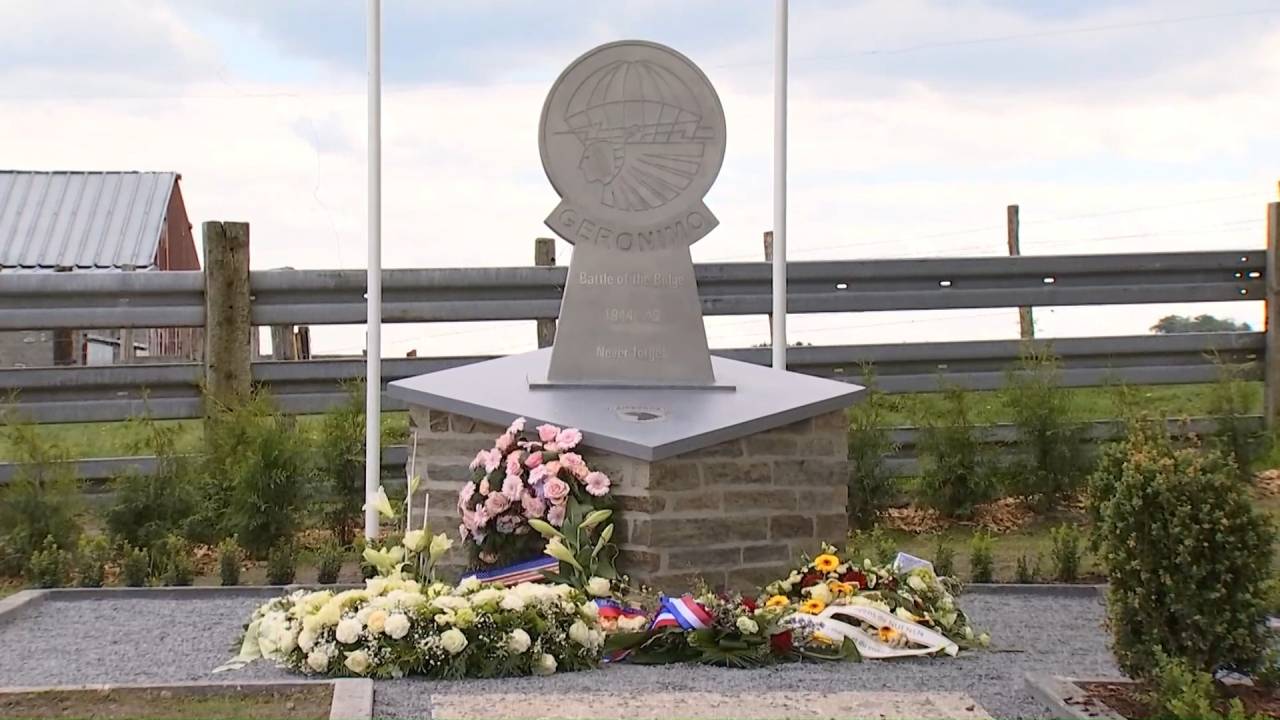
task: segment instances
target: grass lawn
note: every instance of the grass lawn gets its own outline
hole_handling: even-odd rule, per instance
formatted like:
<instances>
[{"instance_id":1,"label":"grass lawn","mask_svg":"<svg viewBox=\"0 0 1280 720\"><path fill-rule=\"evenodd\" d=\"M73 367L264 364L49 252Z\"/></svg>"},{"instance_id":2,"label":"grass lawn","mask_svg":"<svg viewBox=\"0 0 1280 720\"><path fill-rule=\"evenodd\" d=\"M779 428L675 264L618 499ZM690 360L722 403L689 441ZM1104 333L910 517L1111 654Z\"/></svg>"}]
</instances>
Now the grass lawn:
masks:
<instances>
[{"instance_id":1,"label":"grass lawn","mask_svg":"<svg viewBox=\"0 0 1280 720\"><path fill-rule=\"evenodd\" d=\"M332 700L332 685L317 685L313 687L270 690L246 690L233 687L190 695L179 688L117 688L106 690L67 690L18 693L0 692L0 717L43 719L72 717L111 720L165 718L175 720L240 720L244 718L271 718L307 720L322 720L329 717Z\"/></svg>"}]
</instances>

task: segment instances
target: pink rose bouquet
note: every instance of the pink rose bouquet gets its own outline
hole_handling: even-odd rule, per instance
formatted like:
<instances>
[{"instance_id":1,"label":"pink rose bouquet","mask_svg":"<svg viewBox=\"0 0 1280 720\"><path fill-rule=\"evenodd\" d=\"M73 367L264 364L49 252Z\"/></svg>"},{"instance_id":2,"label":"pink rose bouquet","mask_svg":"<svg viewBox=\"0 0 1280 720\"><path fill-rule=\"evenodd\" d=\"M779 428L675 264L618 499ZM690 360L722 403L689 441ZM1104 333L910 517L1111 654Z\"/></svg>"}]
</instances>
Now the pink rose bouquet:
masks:
<instances>
[{"instance_id":1,"label":"pink rose bouquet","mask_svg":"<svg viewBox=\"0 0 1280 720\"><path fill-rule=\"evenodd\" d=\"M525 433L525 418L519 418L497 438L492 448L480 450L469 466L473 477L460 490L457 506L461 517L459 531L462 541L468 548L474 566L481 567L511 564L537 557L543 549L545 541L529 524L529 520L541 520L559 528L565 521L567 504L571 501L593 508L605 508L609 503L611 480L605 473L592 470L580 454L574 451L582 441L582 433L576 429L543 424Z\"/></svg>"}]
</instances>

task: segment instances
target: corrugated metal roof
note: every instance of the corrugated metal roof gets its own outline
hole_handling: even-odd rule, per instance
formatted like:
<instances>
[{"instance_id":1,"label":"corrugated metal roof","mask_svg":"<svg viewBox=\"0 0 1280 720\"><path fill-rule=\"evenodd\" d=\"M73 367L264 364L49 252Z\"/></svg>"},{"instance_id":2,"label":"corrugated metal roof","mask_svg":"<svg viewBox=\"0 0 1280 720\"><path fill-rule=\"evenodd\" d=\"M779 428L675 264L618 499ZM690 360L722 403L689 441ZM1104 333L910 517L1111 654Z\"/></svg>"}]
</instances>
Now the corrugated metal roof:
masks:
<instances>
[{"instance_id":1,"label":"corrugated metal roof","mask_svg":"<svg viewBox=\"0 0 1280 720\"><path fill-rule=\"evenodd\" d=\"M35 269L144 269L153 265L170 198L178 174L169 172L44 172L0 171L0 268Z\"/></svg>"}]
</instances>

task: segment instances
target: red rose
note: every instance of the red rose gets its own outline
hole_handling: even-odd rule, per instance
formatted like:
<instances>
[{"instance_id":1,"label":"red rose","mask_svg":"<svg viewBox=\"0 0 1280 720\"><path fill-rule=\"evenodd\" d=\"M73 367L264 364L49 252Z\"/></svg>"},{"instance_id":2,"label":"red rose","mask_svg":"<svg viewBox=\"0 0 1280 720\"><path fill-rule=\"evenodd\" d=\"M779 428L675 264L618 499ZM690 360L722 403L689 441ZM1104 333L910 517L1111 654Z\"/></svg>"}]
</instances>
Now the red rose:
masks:
<instances>
[{"instance_id":1,"label":"red rose","mask_svg":"<svg viewBox=\"0 0 1280 720\"><path fill-rule=\"evenodd\" d=\"M773 653L780 655L789 654L794 649L792 630L785 630L770 636L770 645Z\"/></svg>"},{"instance_id":2,"label":"red rose","mask_svg":"<svg viewBox=\"0 0 1280 720\"><path fill-rule=\"evenodd\" d=\"M815 571L810 571L802 576L800 583L802 587L808 587L823 581L823 575Z\"/></svg>"},{"instance_id":3,"label":"red rose","mask_svg":"<svg viewBox=\"0 0 1280 720\"><path fill-rule=\"evenodd\" d=\"M756 601L754 598L746 597L742 597L742 606L749 612L755 612L758 606Z\"/></svg>"},{"instance_id":4,"label":"red rose","mask_svg":"<svg viewBox=\"0 0 1280 720\"><path fill-rule=\"evenodd\" d=\"M867 579L864 573L858 570L848 570L840 578L841 582L850 583L856 585L858 589L865 589L867 586Z\"/></svg>"}]
</instances>

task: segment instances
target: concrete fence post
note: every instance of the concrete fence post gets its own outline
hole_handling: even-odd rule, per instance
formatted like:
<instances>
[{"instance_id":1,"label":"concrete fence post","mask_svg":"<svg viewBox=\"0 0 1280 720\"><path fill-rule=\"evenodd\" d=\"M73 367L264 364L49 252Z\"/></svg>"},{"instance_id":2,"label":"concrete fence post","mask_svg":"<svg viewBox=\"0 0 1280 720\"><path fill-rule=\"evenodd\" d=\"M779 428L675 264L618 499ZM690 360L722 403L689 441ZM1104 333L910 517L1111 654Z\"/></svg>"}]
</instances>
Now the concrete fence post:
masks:
<instances>
[{"instance_id":1,"label":"concrete fence post","mask_svg":"<svg viewBox=\"0 0 1280 720\"><path fill-rule=\"evenodd\" d=\"M1267 209L1267 237L1265 275L1265 389L1264 412L1266 427L1270 430L1277 426L1277 415L1280 410L1280 329L1277 325L1280 312L1280 202L1271 202Z\"/></svg>"},{"instance_id":2,"label":"concrete fence post","mask_svg":"<svg viewBox=\"0 0 1280 720\"><path fill-rule=\"evenodd\" d=\"M205 266L205 386L211 400L234 407L247 399L251 388L251 333L249 262L249 223L210 221L202 225Z\"/></svg>"},{"instance_id":3,"label":"concrete fence post","mask_svg":"<svg viewBox=\"0 0 1280 720\"><path fill-rule=\"evenodd\" d=\"M536 266L552 267L556 265L555 248L555 241L551 238L535 238L534 262ZM542 348L551 347L554 343L557 321L553 318L543 318L537 320L537 347Z\"/></svg>"}]
</instances>

